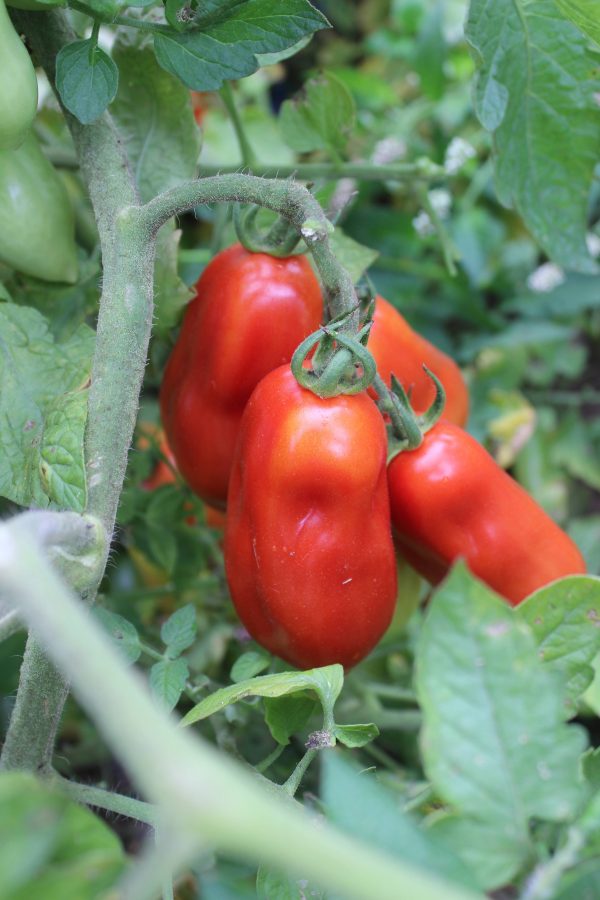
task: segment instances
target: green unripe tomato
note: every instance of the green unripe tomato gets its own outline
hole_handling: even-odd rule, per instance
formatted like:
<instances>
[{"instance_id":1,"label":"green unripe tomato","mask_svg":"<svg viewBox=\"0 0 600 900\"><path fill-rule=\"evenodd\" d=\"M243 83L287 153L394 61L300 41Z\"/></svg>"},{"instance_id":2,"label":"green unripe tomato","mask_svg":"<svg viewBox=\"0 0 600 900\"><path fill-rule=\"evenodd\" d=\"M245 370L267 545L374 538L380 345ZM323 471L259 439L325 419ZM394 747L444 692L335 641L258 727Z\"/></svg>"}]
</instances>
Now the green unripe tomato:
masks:
<instances>
[{"instance_id":1,"label":"green unripe tomato","mask_svg":"<svg viewBox=\"0 0 600 900\"><path fill-rule=\"evenodd\" d=\"M0 0L0 56L2 71L0 79L0 150L8 150L18 147L23 141L32 124L37 108L37 81L34 68L28 53L14 28L8 14L4 0Z\"/></svg>"},{"instance_id":2,"label":"green unripe tomato","mask_svg":"<svg viewBox=\"0 0 600 900\"><path fill-rule=\"evenodd\" d=\"M74 283L77 279L78 269L74 231L74 216L66 189L52 166L43 154L35 135L31 131L19 149L0 151L0 260L18 271L46 281Z\"/></svg>"}]
</instances>

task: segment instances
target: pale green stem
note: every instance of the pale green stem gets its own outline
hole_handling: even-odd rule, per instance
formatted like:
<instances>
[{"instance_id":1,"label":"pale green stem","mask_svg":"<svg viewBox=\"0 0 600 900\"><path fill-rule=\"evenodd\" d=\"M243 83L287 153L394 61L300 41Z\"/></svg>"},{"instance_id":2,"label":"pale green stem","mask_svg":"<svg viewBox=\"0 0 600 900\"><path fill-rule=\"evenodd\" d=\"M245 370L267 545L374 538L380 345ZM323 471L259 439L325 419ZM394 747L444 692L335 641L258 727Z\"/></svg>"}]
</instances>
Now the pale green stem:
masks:
<instances>
[{"instance_id":1,"label":"pale green stem","mask_svg":"<svg viewBox=\"0 0 600 900\"><path fill-rule=\"evenodd\" d=\"M256 165L256 161L254 153L248 139L240 113L237 106L233 90L229 81L226 81L223 85L219 92L222 100L226 108L235 132L242 160L242 165L246 168L252 169Z\"/></svg>"},{"instance_id":2,"label":"pale green stem","mask_svg":"<svg viewBox=\"0 0 600 900\"><path fill-rule=\"evenodd\" d=\"M223 853L297 873L346 896L366 900L396 900L400 896L415 900L465 900L476 895L362 844L322 822L318 823L293 803L268 790L251 775L188 730L177 728L174 719L153 701L139 675L127 667L120 654L75 595L69 593L30 539L7 525L0 525L0 592L9 597L41 641L54 662L73 683L73 691L141 792L160 807L160 822L194 839L197 845L188 847L188 860L204 840Z\"/></svg>"}]
</instances>

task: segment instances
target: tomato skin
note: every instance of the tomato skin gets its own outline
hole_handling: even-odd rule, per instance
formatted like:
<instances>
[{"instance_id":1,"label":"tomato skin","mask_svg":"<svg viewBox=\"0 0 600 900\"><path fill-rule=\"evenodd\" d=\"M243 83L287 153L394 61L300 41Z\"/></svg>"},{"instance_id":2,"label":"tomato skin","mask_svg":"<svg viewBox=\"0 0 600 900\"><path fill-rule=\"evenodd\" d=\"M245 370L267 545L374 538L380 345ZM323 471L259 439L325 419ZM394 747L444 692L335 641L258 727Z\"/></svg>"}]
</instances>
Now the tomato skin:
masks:
<instances>
[{"instance_id":1,"label":"tomato skin","mask_svg":"<svg viewBox=\"0 0 600 900\"><path fill-rule=\"evenodd\" d=\"M0 80L0 150L13 150L21 145L31 126L36 113L38 96L38 90L35 70L28 53L13 25L5 5L4 0L0 0L0 58L2 62L2 76Z\"/></svg>"},{"instance_id":2,"label":"tomato skin","mask_svg":"<svg viewBox=\"0 0 600 900\"><path fill-rule=\"evenodd\" d=\"M0 260L18 271L46 281L76 283L78 274L78 264L73 210L65 187L51 164L44 155L34 133L30 132L18 149L0 151Z\"/></svg>"},{"instance_id":3,"label":"tomato skin","mask_svg":"<svg viewBox=\"0 0 600 900\"><path fill-rule=\"evenodd\" d=\"M468 419L469 405L468 390L460 369L452 359L412 329L400 313L384 298L377 296L375 304L374 323L369 336L368 347L376 361L379 374L389 387L391 373L395 374L406 390L411 389L411 402L417 412L424 412L435 399L435 385L422 369L423 363L440 379L446 391L445 418L459 425L464 425Z\"/></svg>"},{"instance_id":4,"label":"tomato skin","mask_svg":"<svg viewBox=\"0 0 600 900\"><path fill-rule=\"evenodd\" d=\"M307 260L301 256L280 259L261 253L252 254L238 244L218 253L205 270L196 284L196 295L187 309L177 343L167 364L160 395L162 422L179 470L192 489L211 506L224 508L235 445L244 408L254 388L264 375L283 363L289 362L298 344L321 324L322 300L320 285Z\"/></svg>"},{"instance_id":5,"label":"tomato skin","mask_svg":"<svg viewBox=\"0 0 600 900\"><path fill-rule=\"evenodd\" d=\"M385 474L387 444L383 419L367 393L323 400L299 386L287 365L268 374L255 389L244 414L230 483L225 541L225 563L232 599L242 622L253 637L266 648L301 669L337 663L352 667L376 645L391 621L396 601L396 571Z\"/></svg>"},{"instance_id":6,"label":"tomato skin","mask_svg":"<svg viewBox=\"0 0 600 900\"><path fill-rule=\"evenodd\" d=\"M413 567L435 585L443 578L454 561L461 557L465 559L471 571L514 605L545 584L567 575L586 573L585 561L573 541L517 482L506 473L474 438L452 423L442 420L424 438L423 444L416 450L400 453L387 467L392 520L399 549Z\"/></svg>"}]
</instances>

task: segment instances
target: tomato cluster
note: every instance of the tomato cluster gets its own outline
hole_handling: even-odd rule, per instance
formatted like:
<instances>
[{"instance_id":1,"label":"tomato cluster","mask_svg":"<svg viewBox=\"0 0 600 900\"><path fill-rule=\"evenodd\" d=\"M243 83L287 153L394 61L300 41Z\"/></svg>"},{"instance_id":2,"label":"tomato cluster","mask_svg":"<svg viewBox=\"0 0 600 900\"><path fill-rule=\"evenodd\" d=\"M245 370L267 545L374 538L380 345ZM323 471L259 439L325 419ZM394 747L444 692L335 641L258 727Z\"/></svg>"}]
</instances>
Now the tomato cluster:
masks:
<instances>
[{"instance_id":1,"label":"tomato cluster","mask_svg":"<svg viewBox=\"0 0 600 900\"><path fill-rule=\"evenodd\" d=\"M422 368L425 363L442 381L446 395L444 418L425 434L420 447L398 453L388 465L385 422L371 391L323 399L297 382L288 364L296 345L317 328L323 312L319 283L304 257L276 258L235 246L216 255L199 280L160 390L163 422L177 467L194 490L208 503L227 507L225 563L232 598L240 618L253 637L272 652L301 668L337 663L352 667L376 645L391 621L397 594L394 540L400 553L431 583L439 582L458 558L465 558L472 571L514 605L551 580L586 570L577 546L463 428L468 414L468 390L455 361L413 331L393 305L377 296L368 346L383 380L389 384L393 373L402 383L416 412L424 412L434 399L435 387Z\"/></svg>"}]
</instances>

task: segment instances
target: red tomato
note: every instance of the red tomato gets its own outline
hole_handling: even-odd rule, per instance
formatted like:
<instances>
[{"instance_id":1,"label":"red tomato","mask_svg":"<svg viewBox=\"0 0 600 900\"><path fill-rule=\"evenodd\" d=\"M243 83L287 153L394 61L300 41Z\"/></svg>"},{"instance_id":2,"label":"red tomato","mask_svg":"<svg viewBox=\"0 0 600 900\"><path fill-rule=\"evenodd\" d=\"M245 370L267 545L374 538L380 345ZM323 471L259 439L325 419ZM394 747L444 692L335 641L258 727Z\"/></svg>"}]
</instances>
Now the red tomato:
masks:
<instances>
[{"instance_id":1,"label":"red tomato","mask_svg":"<svg viewBox=\"0 0 600 900\"><path fill-rule=\"evenodd\" d=\"M441 380L446 392L445 418L459 425L464 425L468 417L469 401L467 387L459 368L452 359L412 329L403 317L389 302L378 295L375 306L374 323L369 336L368 347L376 361L379 375L390 386L390 375L394 374L410 394L412 404L417 412L424 412L435 399L435 385L423 370L423 363Z\"/></svg>"},{"instance_id":2,"label":"red tomato","mask_svg":"<svg viewBox=\"0 0 600 900\"><path fill-rule=\"evenodd\" d=\"M441 421L424 437L423 444L417 450L402 452L387 467L392 519L399 548L410 564L433 584L438 583L457 559L464 558L472 572L514 605L542 586L566 575L586 573L585 562L576 545L521 486L505 472L476 440L451 422Z\"/></svg>"},{"instance_id":3,"label":"red tomato","mask_svg":"<svg viewBox=\"0 0 600 900\"><path fill-rule=\"evenodd\" d=\"M367 393L323 400L299 386L287 365L267 375L254 391L244 414L229 493L225 547L226 572L233 601L244 626L262 646L298 667L305 668L337 663L352 667L374 647L391 621L396 601L396 573L386 481L386 434L382 417Z\"/></svg>"},{"instance_id":4,"label":"red tomato","mask_svg":"<svg viewBox=\"0 0 600 900\"><path fill-rule=\"evenodd\" d=\"M250 253L238 244L218 253L207 267L196 284L196 295L187 309L178 340L166 367L160 398L163 424L179 470L192 489L209 504L222 508L226 501L229 476L242 413L253 389L264 375L283 363L289 362L298 344L319 326L322 314L322 301L320 285L306 258L299 256L280 259L261 253Z\"/></svg>"}]
</instances>

